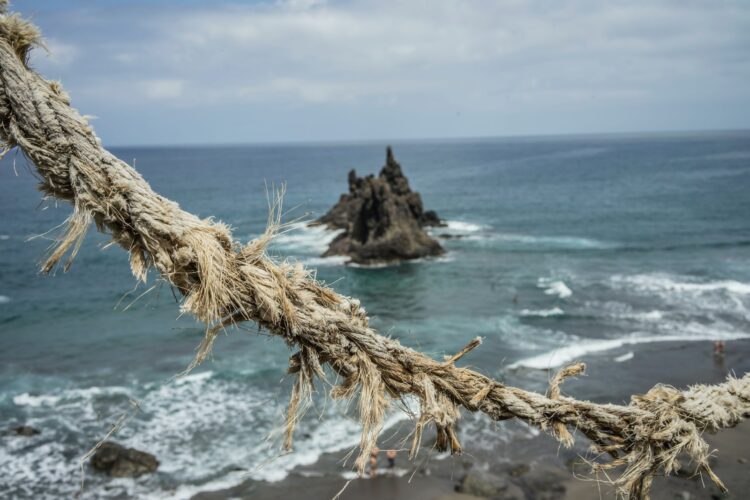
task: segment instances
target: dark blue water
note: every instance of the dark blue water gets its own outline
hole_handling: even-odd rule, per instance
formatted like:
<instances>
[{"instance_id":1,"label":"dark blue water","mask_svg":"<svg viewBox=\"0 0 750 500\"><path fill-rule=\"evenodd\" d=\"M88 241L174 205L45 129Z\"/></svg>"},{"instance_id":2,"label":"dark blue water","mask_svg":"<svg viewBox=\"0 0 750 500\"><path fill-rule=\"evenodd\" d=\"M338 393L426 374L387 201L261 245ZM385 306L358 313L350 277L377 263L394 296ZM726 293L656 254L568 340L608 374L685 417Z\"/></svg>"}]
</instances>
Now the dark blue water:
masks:
<instances>
[{"instance_id":1,"label":"dark blue water","mask_svg":"<svg viewBox=\"0 0 750 500\"><path fill-rule=\"evenodd\" d=\"M450 223L448 228L435 230L449 252L443 258L374 269L345 266L341 259L319 259L332 234L302 227L279 236L271 253L306 263L338 291L361 299L377 329L436 356L454 352L478 334L487 340L468 360L483 372L541 389L548 376L538 368L554 367L572 359L612 356L650 341L745 338L750 332L750 132L699 135L531 138L492 140L395 143L395 155L427 205ZM240 481L238 467L254 478L280 479L294 464L314 462L320 452L355 445L357 425L341 406L319 404L302 426L297 453L262 464L278 454L278 441L264 441L279 426L290 384L283 378L289 352L282 343L248 328L218 339L213 359L184 380L167 382L188 364L203 332L190 318L180 318L171 288L156 281L135 288L125 253L118 248L102 249L107 237L91 232L70 272L43 277L36 272L55 231L40 237L63 221L71 207L39 200L32 167L15 151L0 163L0 421L9 426L29 424L43 431L31 439L0 437L0 496L70 495L79 488L78 460L136 400L140 407L117 435L118 441L155 453L162 463L159 473L148 478L107 483L90 474L84 496L132 494L185 497L193 491ZM286 183L286 220L311 219L327 211L345 188L348 169L376 173L384 162L385 144L366 144L117 149L113 152L136 167L156 190L203 217L212 216L231 224L238 239L247 240L263 231L267 214L267 189Z\"/></svg>"}]
</instances>

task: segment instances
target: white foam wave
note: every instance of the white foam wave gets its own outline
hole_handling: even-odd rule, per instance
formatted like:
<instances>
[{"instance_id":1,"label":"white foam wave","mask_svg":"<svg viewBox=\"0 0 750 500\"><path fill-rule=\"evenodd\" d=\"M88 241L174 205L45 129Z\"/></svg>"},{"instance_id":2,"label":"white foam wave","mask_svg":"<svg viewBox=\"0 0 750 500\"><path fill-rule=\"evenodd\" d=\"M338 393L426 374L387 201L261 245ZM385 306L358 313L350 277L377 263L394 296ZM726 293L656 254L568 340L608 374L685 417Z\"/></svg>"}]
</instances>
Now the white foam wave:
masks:
<instances>
[{"instance_id":1,"label":"white foam wave","mask_svg":"<svg viewBox=\"0 0 750 500\"><path fill-rule=\"evenodd\" d=\"M537 285L538 287L544 289L544 293L548 295L555 295L561 298L566 298L571 296L573 292L563 281L559 280L551 280L544 278L539 278Z\"/></svg>"},{"instance_id":2,"label":"white foam wave","mask_svg":"<svg viewBox=\"0 0 750 500\"><path fill-rule=\"evenodd\" d=\"M348 264L350 259L348 256L331 256L329 257L312 257L304 259L301 262L307 267L316 267L339 266L343 266Z\"/></svg>"},{"instance_id":3,"label":"white foam wave","mask_svg":"<svg viewBox=\"0 0 750 500\"><path fill-rule=\"evenodd\" d=\"M390 267L397 266L401 264L401 262L384 262L369 264L362 264L354 262L349 262L347 265L354 268L371 269L377 269Z\"/></svg>"},{"instance_id":4,"label":"white foam wave","mask_svg":"<svg viewBox=\"0 0 750 500\"><path fill-rule=\"evenodd\" d=\"M11 301L10 297L4 295L0 295L0 304L3 304L8 303Z\"/></svg>"},{"instance_id":5,"label":"white foam wave","mask_svg":"<svg viewBox=\"0 0 750 500\"><path fill-rule=\"evenodd\" d=\"M629 345L660 342L674 342L720 340L734 340L750 338L750 334L731 332L721 332L706 330L701 334L667 335L659 336L634 334L628 337L617 339L595 340L583 340L576 344L562 347L534 356L516 361L507 367L511 369L525 368L538 369L555 368L584 357L589 354L606 351Z\"/></svg>"},{"instance_id":6,"label":"white foam wave","mask_svg":"<svg viewBox=\"0 0 750 500\"><path fill-rule=\"evenodd\" d=\"M520 311L520 315L526 317L543 317L560 316L566 314L560 307L554 307L550 309L531 310L529 309L524 309Z\"/></svg>"},{"instance_id":7,"label":"white foam wave","mask_svg":"<svg viewBox=\"0 0 750 500\"><path fill-rule=\"evenodd\" d=\"M322 225L316 225L312 226L304 222L293 224L282 233L276 236L273 241L274 247L297 252L321 254L325 252L332 241L342 230L332 230Z\"/></svg>"},{"instance_id":8,"label":"white foam wave","mask_svg":"<svg viewBox=\"0 0 750 500\"><path fill-rule=\"evenodd\" d=\"M613 359L614 361L619 363L623 362L628 361L634 358L634 351L630 351L622 355L618 356Z\"/></svg>"},{"instance_id":9,"label":"white foam wave","mask_svg":"<svg viewBox=\"0 0 750 500\"><path fill-rule=\"evenodd\" d=\"M80 401L89 401L97 397L118 395L127 396L131 396L131 391L123 387L95 387L65 390L57 394L50 394L34 395L27 393L20 394L13 397L13 402L18 406L27 406L36 408L44 406L54 406L61 403L66 403Z\"/></svg>"},{"instance_id":10,"label":"white foam wave","mask_svg":"<svg viewBox=\"0 0 750 500\"><path fill-rule=\"evenodd\" d=\"M217 491L231 488L240 484L247 479L247 472L239 470L233 471L217 479L196 485L190 484L180 484L176 489L167 491L161 490L157 492L143 492L140 496L140 498L157 500L166 499L178 500L189 499L200 493Z\"/></svg>"},{"instance_id":11,"label":"white foam wave","mask_svg":"<svg viewBox=\"0 0 750 500\"><path fill-rule=\"evenodd\" d=\"M407 469L394 467L395 468L379 468L374 476L389 476L402 477L411 472L411 469ZM360 477L356 471L347 471L340 474L343 479L350 480L359 479ZM435 460L445 459L443 458L448 455L444 453L439 453L434 456L431 456L430 459ZM371 479L372 475L368 475L361 478L362 479Z\"/></svg>"},{"instance_id":12,"label":"white foam wave","mask_svg":"<svg viewBox=\"0 0 750 500\"><path fill-rule=\"evenodd\" d=\"M612 246L611 244L597 240L587 238L570 236L538 236L510 233L502 233L493 235L492 239L532 246L541 246L565 249L595 249L608 248Z\"/></svg>"},{"instance_id":13,"label":"white foam wave","mask_svg":"<svg viewBox=\"0 0 750 500\"><path fill-rule=\"evenodd\" d=\"M475 233L486 229L486 226L480 224L462 221L445 221L446 226L434 228L435 231L449 232L460 233Z\"/></svg>"},{"instance_id":14,"label":"white foam wave","mask_svg":"<svg viewBox=\"0 0 750 500\"><path fill-rule=\"evenodd\" d=\"M61 397L59 396L46 395L34 396L28 393L23 393L13 397L13 402L18 406L40 407L44 405L51 406L60 401Z\"/></svg>"},{"instance_id":15,"label":"white foam wave","mask_svg":"<svg viewBox=\"0 0 750 500\"><path fill-rule=\"evenodd\" d=\"M209 379L213 377L214 373L210 370L194 373L179 377L174 380L174 385L181 385L193 383L200 383Z\"/></svg>"},{"instance_id":16,"label":"white foam wave","mask_svg":"<svg viewBox=\"0 0 750 500\"><path fill-rule=\"evenodd\" d=\"M26 412L25 421L44 429L48 435L43 441L67 442L64 452L53 454L54 460L49 459L51 451L29 440L24 441L26 448L13 451L0 441L0 477L14 478L9 483L10 491L28 487L30 492L49 491L52 497L68 497L77 490L80 479L77 460L127 407L130 398L138 400L139 409L113 439L127 446L153 453L160 461L159 474L142 480L107 480L98 476L88 477L83 499L110 496L148 498L189 498L198 492L232 487L249 478L270 481L280 481L296 466L314 464L322 454L357 447L360 428L355 419L349 418L344 403L327 402L320 411L313 410L298 424L295 439L295 452L282 455L277 438L287 403L278 396L279 388L267 389L248 386L241 377L228 379L207 371L187 375L166 384L151 383L132 389L118 386L69 389L47 394L17 394L12 401ZM402 411L395 411L386 418L386 429L409 417ZM25 470L39 471L34 478L28 477L21 483ZM247 432L228 432L227 429L252 429ZM44 485L48 483L56 485L54 490Z\"/></svg>"},{"instance_id":17,"label":"white foam wave","mask_svg":"<svg viewBox=\"0 0 750 500\"><path fill-rule=\"evenodd\" d=\"M347 261L346 266L350 267L366 269L376 269L400 266L406 264L435 263L447 263L455 261L455 254L452 252L448 252L438 257L425 257L404 261L381 262L370 264L363 264Z\"/></svg>"},{"instance_id":18,"label":"white foam wave","mask_svg":"<svg viewBox=\"0 0 750 500\"><path fill-rule=\"evenodd\" d=\"M521 321L515 316L502 316L493 319L485 326L479 318L475 320L477 331L496 332L503 342L513 346L518 349L527 350L550 349L556 346L569 344L578 340L577 336L558 330L537 327Z\"/></svg>"},{"instance_id":19,"label":"white foam wave","mask_svg":"<svg viewBox=\"0 0 750 500\"><path fill-rule=\"evenodd\" d=\"M664 312L657 310L652 310L652 311L636 313L632 314L632 318L643 321L650 322L656 322L662 320L664 317Z\"/></svg>"},{"instance_id":20,"label":"white foam wave","mask_svg":"<svg viewBox=\"0 0 750 500\"><path fill-rule=\"evenodd\" d=\"M750 295L750 283L745 283L734 280L724 280L701 282L693 278L678 278L663 274L640 274L642 275L625 276L619 275L613 276L612 281L616 283L622 283L633 286L643 291L658 292L664 291L680 293L694 293L723 292L740 295Z\"/></svg>"},{"instance_id":21,"label":"white foam wave","mask_svg":"<svg viewBox=\"0 0 750 500\"><path fill-rule=\"evenodd\" d=\"M4 234L0 234L0 241L10 240L10 235Z\"/></svg>"}]
</instances>

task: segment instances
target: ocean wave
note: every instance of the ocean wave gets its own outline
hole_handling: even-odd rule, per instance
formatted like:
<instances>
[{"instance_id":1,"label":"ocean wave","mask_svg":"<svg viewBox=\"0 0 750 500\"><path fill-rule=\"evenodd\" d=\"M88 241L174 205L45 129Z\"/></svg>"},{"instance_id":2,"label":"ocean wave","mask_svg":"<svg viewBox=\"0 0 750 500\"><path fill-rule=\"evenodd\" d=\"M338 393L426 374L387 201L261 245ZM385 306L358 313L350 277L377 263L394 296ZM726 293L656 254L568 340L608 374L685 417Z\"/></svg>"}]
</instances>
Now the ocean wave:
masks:
<instances>
[{"instance_id":1,"label":"ocean wave","mask_svg":"<svg viewBox=\"0 0 750 500\"><path fill-rule=\"evenodd\" d=\"M679 278L664 274L642 274L629 276L617 275L612 277L612 282L626 284L642 291L653 292L700 293L717 292L725 292L730 294L743 295L750 295L750 283L739 282L735 280L699 281L693 278Z\"/></svg>"},{"instance_id":2,"label":"ocean wave","mask_svg":"<svg viewBox=\"0 0 750 500\"><path fill-rule=\"evenodd\" d=\"M725 332L706 330L701 334L681 334L659 336L649 335L633 335L617 339L583 340L573 345L568 345L537 355L522 359L508 365L508 369L528 368L533 369L547 369L556 368L591 354L616 349L628 345L662 342L683 342L719 340L737 340L750 338L750 334L735 332Z\"/></svg>"},{"instance_id":3,"label":"ocean wave","mask_svg":"<svg viewBox=\"0 0 750 500\"><path fill-rule=\"evenodd\" d=\"M10 235L4 234L0 234L0 241L10 240Z\"/></svg>"},{"instance_id":4,"label":"ocean wave","mask_svg":"<svg viewBox=\"0 0 750 500\"><path fill-rule=\"evenodd\" d=\"M332 230L323 225L310 225L305 222L299 222L291 225L284 231L273 239L272 243L272 247L289 251L320 254L324 253L335 237L343 231L339 230Z\"/></svg>"},{"instance_id":5,"label":"ocean wave","mask_svg":"<svg viewBox=\"0 0 750 500\"><path fill-rule=\"evenodd\" d=\"M488 225L458 221L447 221L447 227L429 228L429 232L434 236L440 236L478 243L484 245L492 245L505 247L509 249L520 249L525 251L542 250L583 250L616 248L617 245L607 242L589 238L573 236L556 236L534 235L518 233L493 231Z\"/></svg>"},{"instance_id":6,"label":"ocean wave","mask_svg":"<svg viewBox=\"0 0 750 500\"><path fill-rule=\"evenodd\" d=\"M3 304L11 302L11 301L10 297L4 295L0 295L0 304Z\"/></svg>"},{"instance_id":7,"label":"ocean wave","mask_svg":"<svg viewBox=\"0 0 750 500\"><path fill-rule=\"evenodd\" d=\"M445 232L464 233L475 233L487 229L487 226L480 224L463 221L452 221L448 220L450 221L445 221L446 226L434 228L430 230L437 231Z\"/></svg>"},{"instance_id":8,"label":"ocean wave","mask_svg":"<svg viewBox=\"0 0 750 500\"><path fill-rule=\"evenodd\" d=\"M44 405L47 406L51 406L59 402L62 396L43 395L35 396L28 393L23 393L13 397L13 403L18 406L22 406L39 407Z\"/></svg>"},{"instance_id":9,"label":"ocean wave","mask_svg":"<svg viewBox=\"0 0 750 500\"><path fill-rule=\"evenodd\" d=\"M484 324L485 322L478 319L473 320L478 332L486 332L490 338L496 336L504 343L516 349L527 350L552 349L556 346L568 344L578 341L578 337L555 329L542 328L522 321L517 317L508 315L494 318Z\"/></svg>"},{"instance_id":10,"label":"ocean wave","mask_svg":"<svg viewBox=\"0 0 750 500\"><path fill-rule=\"evenodd\" d=\"M626 353L617 357L613 358L613 361L620 363L627 361L628 361L634 358L634 352L630 351Z\"/></svg>"},{"instance_id":11,"label":"ocean wave","mask_svg":"<svg viewBox=\"0 0 750 500\"><path fill-rule=\"evenodd\" d=\"M652 310L647 312L639 312L633 314L629 317L638 320L648 322L654 322L661 321L664 317L664 312L657 310Z\"/></svg>"},{"instance_id":12,"label":"ocean wave","mask_svg":"<svg viewBox=\"0 0 750 500\"><path fill-rule=\"evenodd\" d=\"M124 445L153 453L161 463L158 474L141 480L112 480L88 474L82 498L98 498L104 496L163 498L189 498L197 492L231 487L249 478L270 481L282 481L295 466L314 464L322 454L356 447L359 441L360 423L348 416L345 402L327 402L318 410L313 409L297 426L294 453L281 453L279 443L287 403L279 395L280 386L270 389L247 386L241 377L231 378L207 371L190 374L165 384L154 382L131 388L118 386L68 389L41 394L19 393L12 400L24 413L23 421L45 430L36 441L26 440L24 447L12 448L19 440L0 441L0 477L11 478L6 491L25 491L31 496L68 497L77 492L80 479L78 460L124 411L130 408L128 400L138 401L138 411L131 410L132 419L112 438ZM385 427L389 428L408 418L406 413L396 409L387 416ZM24 471L34 470L35 477L26 477Z\"/></svg>"},{"instance_id":13,"label":"ocean wave","mask_svg":"<svg viewBox=\"0 0 750 500\"><path fill-rule=\"evenodd\" d=\"M520 311L520 315L526 317L545 317L560 316L566 314L560 307L554 307L550 309L531 310L529 309L524 309Z\"/></svg>"},{"instance_id":14,"label":"ocean wave","mask_svg":"<svg viewBox=\"0 0 750 500\"><path fill-rule=\"evenodd\" d=\"M573 294L572 290L561 280L553 280L546 278L538 278L537 287L544 289L544 293L548 295L555 295L561 299L569 297Z\"/></svg>"},{"instance_id":15,"label":"ocean wave","mask_svg":"<svg viewBox=\"0 0 750 500\"><path fill-rule=\"evenodd\" d=\"M596 301L585 301L584 306L585 310L591 311L591 317L601 319L608 320L612 319L630 322L634 321L642 323L654 323L659 322L673 315L672 313L658 309L642 310L638 310L629 303L614 301L608 301L604 302Z\"/></svg>"},{"instance_id":16,"label":"ocean wave","mask_svg":"<svg viewBox=\"0 0 750 500\"><path fill-rule=\"evenodd\" d=\"M567 249L602 249L611 248L615 246L610 243L583 237L565 236L539 236L509 233L499 233L491 235L491 239L534 247L541 247L566 250Z\"/></svg>"},{"instance_id":17,"label":"ocean wave","mask_svg":"<svg viewBox=\"0 0 750 500\"><path fill-rule=\"evenodd\" d=\"M24 393L14 396L12 399L15 405L20 406L27 406L36 408L44 406L54 406L60 403L80 401L89 401L95 398L117 395L127 396L131 396L131 391L123 387L94 387L66 390L57 395L51 394L33 395L29 393Z\"/></svg>"},{"instance_id":18,"label":"ocean wave","mask_svg":"<svg viewBox=\"0 0 750 500\"><path fill-rule=\"evenodd\" d=\"M328 257L313 257L302 259L301 263L307 267L317 267L340 266L344 266L349 264L350 258L347 256L330 256Z\"/></svg>"},{"instance_id":19,"label":"ocean wave","mask_svg":"<svg viewBox=\"0 0 750 500\"><path fill-rule=\"evenodd\" d=\"M200 372L192 373L182 376L180 376L174 379L173 383L178 386L186 384L197 383L201 383L210 379L214 376L214 372L210 370Z\"/></svg>"},{"instance_id":20,"label":"ocean wave","mask_svg":"<svg viewBox=\"0 0 750 500\"><path fill-rule=\"evenodd\" d=\"M394 467L395 468L382 469L378 469L375 474L375 477L379 476L394 477L403 477L412 471L411 469L407 469ZM345 471L340 474L341 479L350 480L359 479L360 475L355 471ZM440 460L449 455L450 454L437 452L436 455L429 457L433 460ZM367 475L360 478L365 480L372 479L373 475Z\"/></svg>"},{"instance_id":21,"label":"ocean wave","mask_svg":"<svg viewBox=\"0 0 750 500\"><path fill-rule=\"evenodd\" d=\"M435 257L424 257L403 261L381 262L369 264L362 264L354 262L346 261L345 264L348 267L364 269L378 269L394 267L410 264L433 263L447 263L455 261L455 252L446 252L445 254Z\"/></svg>"}]
</instances>

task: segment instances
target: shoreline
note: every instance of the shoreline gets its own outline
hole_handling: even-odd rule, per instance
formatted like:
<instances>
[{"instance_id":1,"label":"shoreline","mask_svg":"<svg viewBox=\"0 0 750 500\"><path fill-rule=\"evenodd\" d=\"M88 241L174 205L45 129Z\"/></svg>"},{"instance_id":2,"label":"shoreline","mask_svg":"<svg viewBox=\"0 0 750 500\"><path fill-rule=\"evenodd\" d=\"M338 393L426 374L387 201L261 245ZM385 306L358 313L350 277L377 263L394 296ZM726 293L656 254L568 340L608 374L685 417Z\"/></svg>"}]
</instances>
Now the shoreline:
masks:
<instances>
[{"instance_id":1,"label":"shoreline","mask_svg":"<svg viewBox=\"0 0 750 500\"><path fill-rule=\"evenodd\" d=\"M609 484L592 481L579 457L586 455L588 441L583 435L575 433L576 443L571 450L564 449L552 437L540 433L533 437L518 437L505 444L500 438L484 452L478 444L487 444L480 436L479 443L463 435L464 455L454 457L439 455L426 460L429 450L424 444L416 461L408 463L405 450L399 453L395 474L383 473L373 478L358 478L341 464L348 451L323 454L315 464L294 468L285 479L277 482L246 480L234 487L212 491L203 491L191 497L195 500L216 500L234 498L290 498L304 491L307 500L330 500L342 490L340 499L381 498L404 499L470 499L476 497L455 491L467 474L480 483L495 483L499 490L494 498L532 499L537 498L583 499L614 498L613 490ZM750 340L727 341L725 355L721 358L714 357L712 341L665 342L627 346L586 358L588 375L567 381L563 386L563 393L576 398L627 405L630 395L644 393L658 382L683 388L689 385L722 382L730 372L740 375L750 370ZM730 497L750 490L750 423L744 422L737 426L707 437L707 442L717 451L710 465L730 490ZM693 476L687 463L684 470L668 478L658 477L654 482L652 498L714 498L720 490L705 477ZM384 431L381 448L395 447L412 429L408 422L395 431ZM622 357L630 352L634 355L621 362L613 362L614 358ZM533 370L531 375L547 374L546 370ZM385 458L381 456L379 468L384 471ZM423 443L430 443L431 435L426 433ZM482 489L467 488L475 493Z\"/></svg>"}]
</instances>

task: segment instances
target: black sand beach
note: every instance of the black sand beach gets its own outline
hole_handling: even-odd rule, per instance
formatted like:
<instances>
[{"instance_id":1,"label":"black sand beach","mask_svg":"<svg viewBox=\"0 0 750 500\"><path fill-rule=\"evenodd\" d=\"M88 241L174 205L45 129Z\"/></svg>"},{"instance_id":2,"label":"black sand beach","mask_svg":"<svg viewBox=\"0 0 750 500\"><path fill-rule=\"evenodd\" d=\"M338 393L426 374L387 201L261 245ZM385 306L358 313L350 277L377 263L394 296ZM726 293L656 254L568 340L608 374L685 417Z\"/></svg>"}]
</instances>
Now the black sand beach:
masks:
<instances>
[{"instance_id":1,"label":"black sand beach","mask_svg":"<svg viewBox=\"0 0 750 500\"><path fill-rule=\"evenodd\" d=\"M541 434L530 439L515 440L508 444L498 443L493 453L473 453L473 442L464 439L464 456L426 459L430 449L424 447L416 464L406 463L406 451L399 454L396 474L383 473L374 478L355 478L348 485L341 465L347 452L325 455L314 465L295 469L285 480L273 483L249 480L234 488L197 494L194 500L211 500L245 498L281 499L303 497L309 500L329 500L342 490L340 499L471 499L484 489L487 497L512 499L583 499L614 498L614 491L604 480L597 482L587 475L588 469L579 457L586 456L588 443L585 437L577 435L575 447L570 450L564 449L551 437ZM750 340L727 342L725 356L715 357L712 342L656 343L638 346L632 359L622 362L612 361L633 348L608 352L587 359L588 375L566 382L563 392L578 399L626 404L631 394L644 393L657 382L682 387L693 384L722 382L728 374L741 375L750 370ZM737 427L706 438L717 451L712 462L713 469L731 491L725 495L704 476L695 475L689 463L677 476L656 478L651 498L709 499L720 498L745 498L750 488L750 425L743 423ZM383 433L394 442L400 442L409 427L405 425L400 433ZM386 460L381 451L380 471L386 470ZM468 474L474 486L462 486L462 482ZM381 441L381 448L396 445Z\"/></svg>"}]
</instances>

